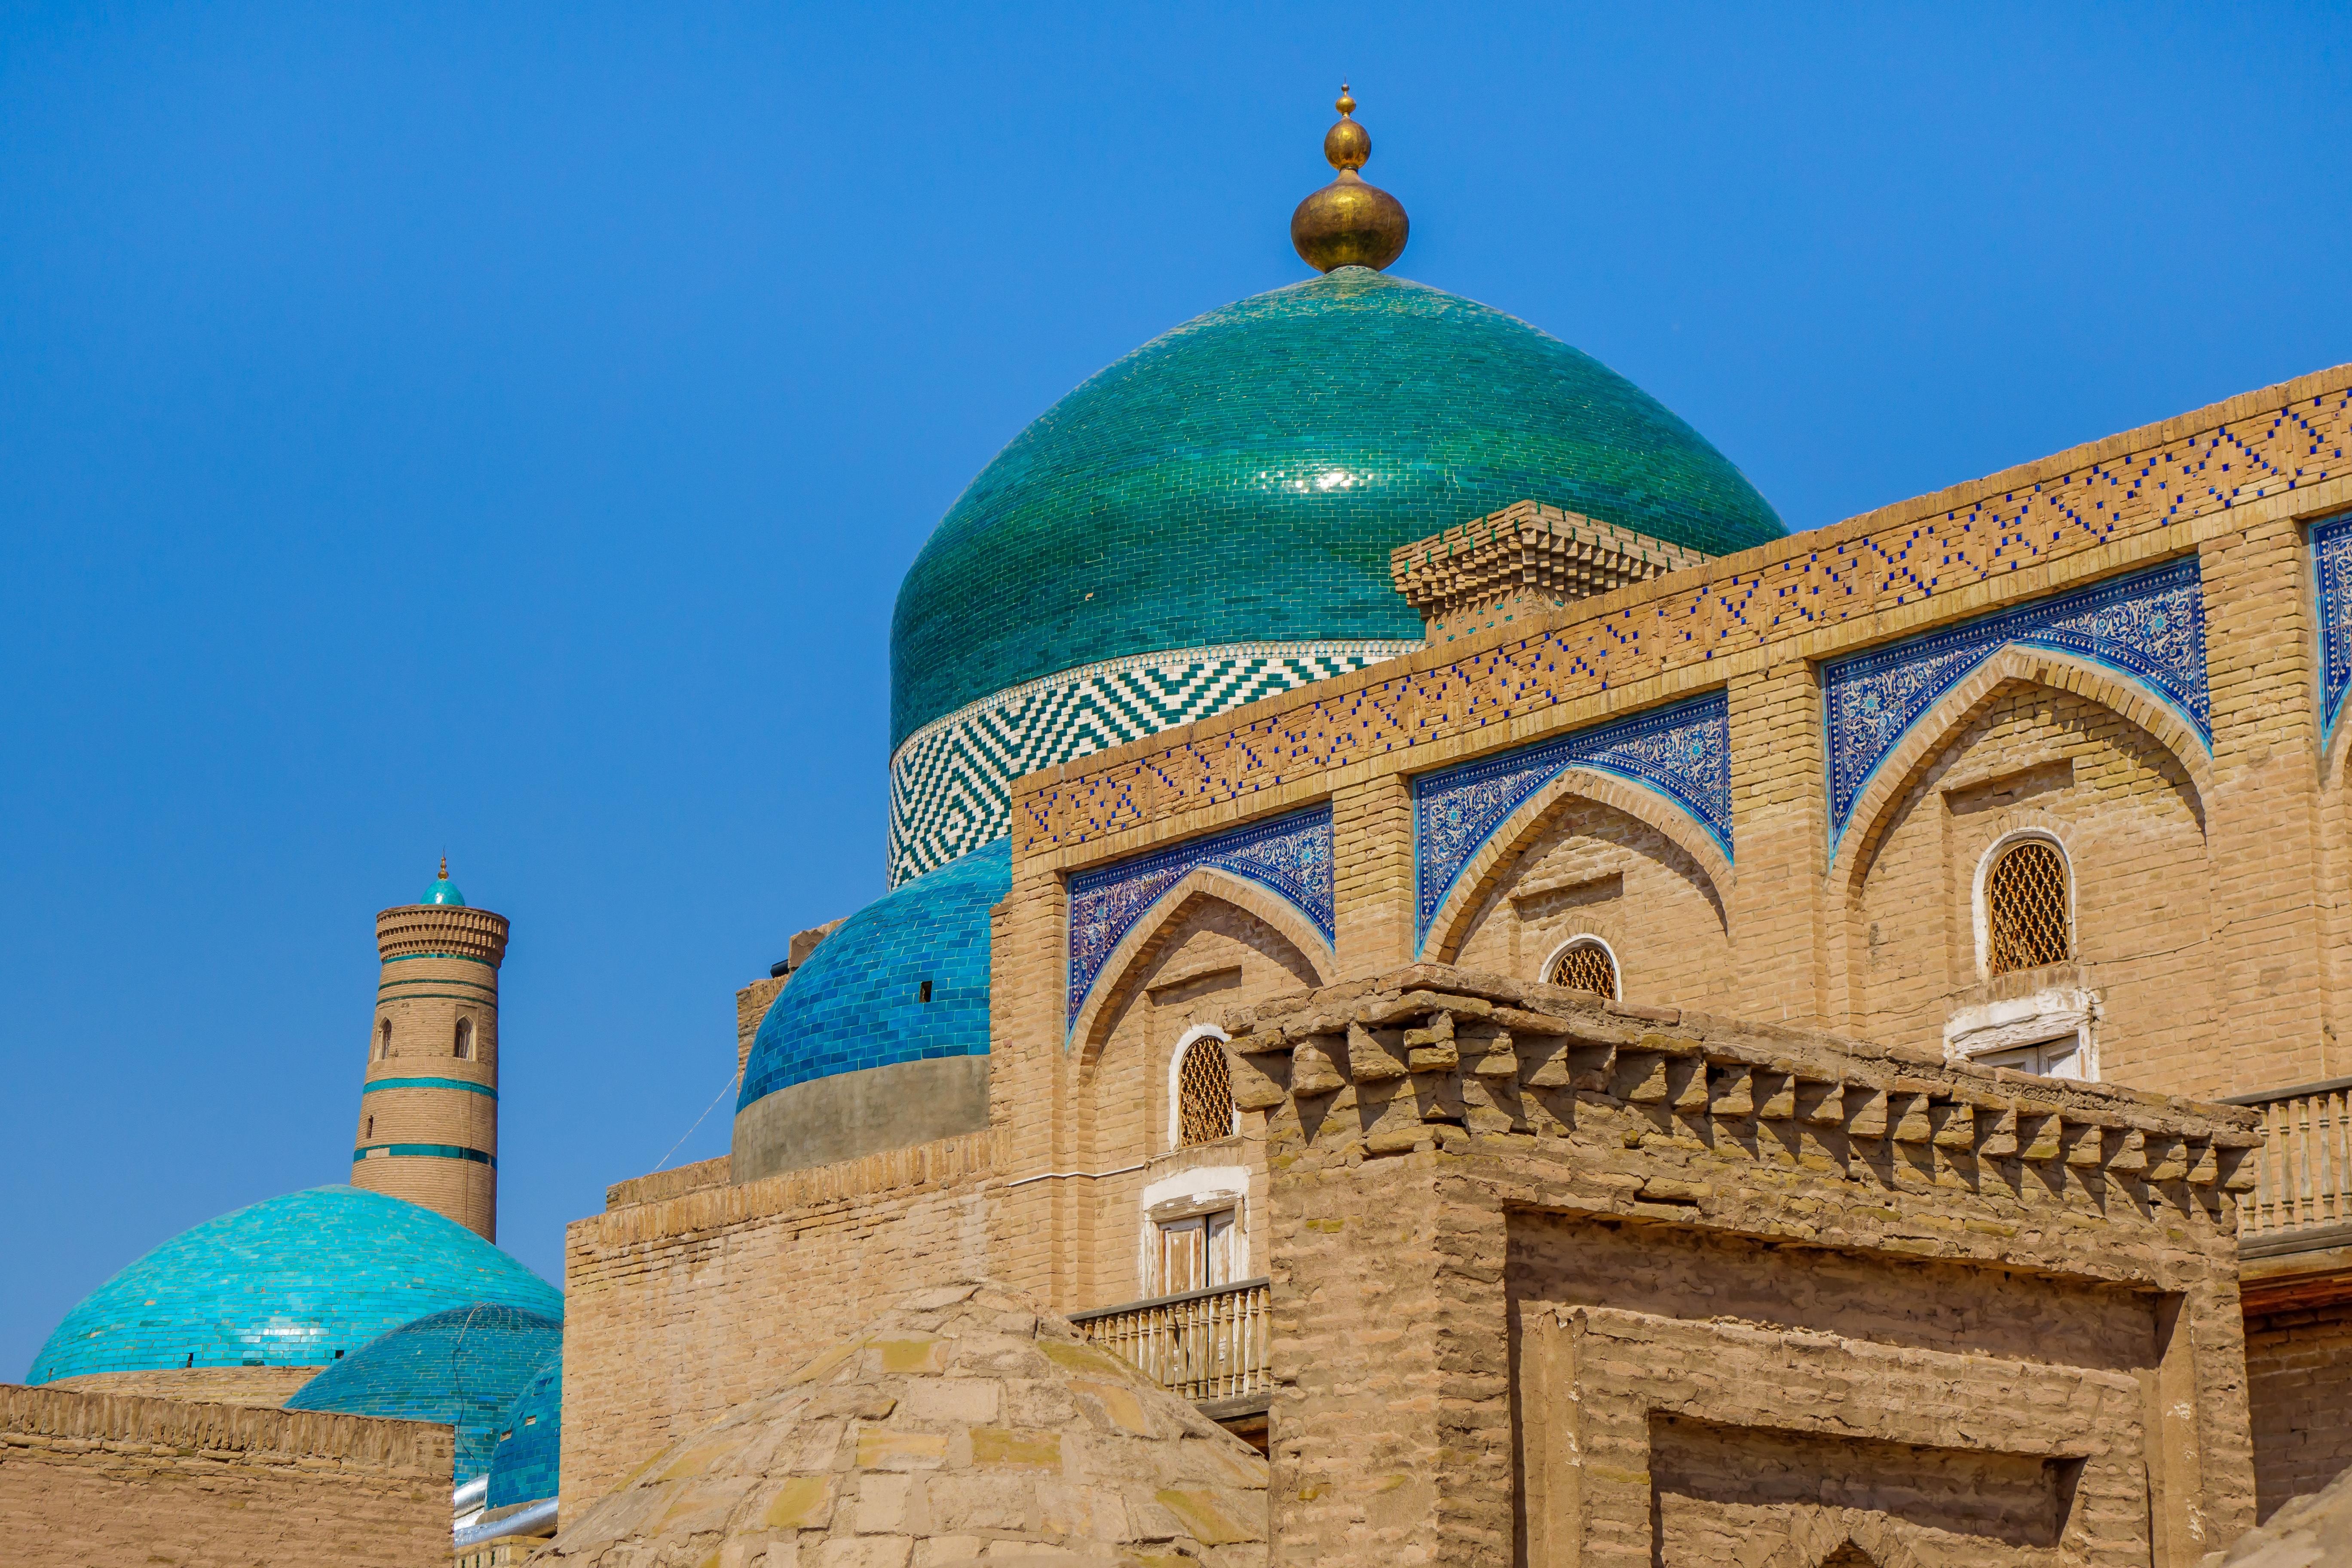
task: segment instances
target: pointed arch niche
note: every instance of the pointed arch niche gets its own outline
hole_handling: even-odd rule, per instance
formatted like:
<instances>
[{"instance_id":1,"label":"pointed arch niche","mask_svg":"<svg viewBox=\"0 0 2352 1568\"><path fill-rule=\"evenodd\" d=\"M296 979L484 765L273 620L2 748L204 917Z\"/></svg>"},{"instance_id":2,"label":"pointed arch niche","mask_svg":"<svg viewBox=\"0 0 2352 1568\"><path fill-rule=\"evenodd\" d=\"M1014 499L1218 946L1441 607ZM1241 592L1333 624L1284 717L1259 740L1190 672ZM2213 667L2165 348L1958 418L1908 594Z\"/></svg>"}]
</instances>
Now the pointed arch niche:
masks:
<instances>
[{"instance_id":1,"label":"pointed arch niche","mask_svg":"<svg viewBox=\"0 0 2352 1568\"><path fill-rule=\"evenodd\" d=\"M1527 980L1547 981L1546 965L1569 943L1585 937L1603 943L1616 963L1620 999L1644 1004L1708 1006L1727 1004L1732 973L1726 906L1733 869L1712 838L1667 801L1645 788L1601 773L1573 768L1553 779L1519 806L1472 859L1433 920L1423 955L1433 960Z\"/></svg>"},{"instance_id":2,"label":"pointed arch niche","mask_svg":"<svg viewBox=\"0 0 2352 1568\"><path fill-rule=\"evenodd\" d=\"M2210 881L2205 819L2212 767L2200 735L2136 679L2057 650L2015 644L1996 650L1920 713L1857 795L1830 868L1834 951L1853 1030L1871 1038L2008 1065L2065 1058L2056 1042L2075 1042L2066 1076L2120 1078L2155 1089L2203 1028L2212 1005L2206 963ZM2065 961L1996 974L1983 942L1986 858L2000 845L2032 837L2061 846L2067 867L2073 933Z\"/></svg>"},{"instance_id":3,"label":"pointed arch niche","mask_svg":"<svg viewBox=\"0 0 2352 1568\"><path fill-rule=\"evenodd\" d=\"M1155 1226L1204 1224L1215 1228L1214 1214L1231 1213L1231 1276L1244 1279L1265 1270L1264 1138L1249 1132L1254 1112L1234 1113L1234 1135L1188 1139L1179 1107L1185 1052L1223 1037L1215 1021L1230 1007L1323 984L1332 971L1329 946L1302 913L1266 889L1214 868L1194 868L1168 889L1136 923L1101 970L1071 1034L1076 1068L1074 1167L1090 1175L1071 1184L1076 1224L1079 1296L1090 1303L1110 1303L1154 1295Z\"/></svg>"}]
</instances>

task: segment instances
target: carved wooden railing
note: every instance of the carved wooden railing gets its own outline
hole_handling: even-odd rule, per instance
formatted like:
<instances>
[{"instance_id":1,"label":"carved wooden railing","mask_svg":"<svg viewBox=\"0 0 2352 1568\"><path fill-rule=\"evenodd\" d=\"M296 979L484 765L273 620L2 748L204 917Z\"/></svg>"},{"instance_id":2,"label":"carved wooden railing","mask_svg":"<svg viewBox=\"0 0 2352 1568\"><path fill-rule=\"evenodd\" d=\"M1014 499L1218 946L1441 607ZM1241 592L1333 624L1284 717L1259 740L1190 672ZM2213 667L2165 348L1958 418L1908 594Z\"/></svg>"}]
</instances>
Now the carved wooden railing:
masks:
<instances>
[{"instance_id":1,"label":"carved wooden railing","mask_svg":"<svg viewBox=\"0 0 2352 1568\"><path fill-rule=\"evenodd\" d=\"M2252 1108L2261 1114L2264 1144L2252 1154L2256 1177L2253 1190L2241 1197L2241 1242L2284 1239L2290 1232L2314 1227L2352 1224L2352 1077L2229 1098L2223 1102Z\"/></svg>"},{"instance_id":2,"label":"carved wooden railing","mask_svg":"<svg viewBox=\"0 0 2352 1568\"><path fill-rule=\"evenodd\" d=\"M1249 1398L1267 1392L1268 1279L1262 1278L1071 1314L1070 1320L1088 1341L1129 1361L1171 1392L1202 1404Z\"/></svg>"}]
</instances>

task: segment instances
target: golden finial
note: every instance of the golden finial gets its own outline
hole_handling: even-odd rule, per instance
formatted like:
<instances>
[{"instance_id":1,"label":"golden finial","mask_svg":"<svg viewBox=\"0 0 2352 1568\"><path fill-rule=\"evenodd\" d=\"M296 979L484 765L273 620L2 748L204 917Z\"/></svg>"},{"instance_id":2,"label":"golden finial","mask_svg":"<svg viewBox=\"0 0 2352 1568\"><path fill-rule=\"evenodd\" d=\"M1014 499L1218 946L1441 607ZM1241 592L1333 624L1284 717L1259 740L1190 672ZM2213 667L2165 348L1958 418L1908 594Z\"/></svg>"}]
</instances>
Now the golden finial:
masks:
<instances>
[{"instance_id":1,"label":"golden finial","mask_svg":"<svg viewBox=\"0 0 2352 1568\"><path fill-rule=\"evenodd\" d=\"M444 881L447 880L447 868L446 851L440 858L439 879Z\"/></svg>"},{"instance_id":2,"label":"golden finial","mask_svg":"<svg viewBox=\"0 0 2352 1568\"><path fill-rule=\"evenodd\" d=\"M1323 151L1338 177L1300 202L1290 223L1294 247L1307 263L1325 273L1344 266L1361 266L1381 270L1394 262L1405 247L1410 226L1402 205L1391 195L1363 181L1357 172L1368 160L1370 149L1370 134L1351 116L1356 104L1345 82L1335 106L1341 118L1326 135Z\"/></svg>"}]
</instances>

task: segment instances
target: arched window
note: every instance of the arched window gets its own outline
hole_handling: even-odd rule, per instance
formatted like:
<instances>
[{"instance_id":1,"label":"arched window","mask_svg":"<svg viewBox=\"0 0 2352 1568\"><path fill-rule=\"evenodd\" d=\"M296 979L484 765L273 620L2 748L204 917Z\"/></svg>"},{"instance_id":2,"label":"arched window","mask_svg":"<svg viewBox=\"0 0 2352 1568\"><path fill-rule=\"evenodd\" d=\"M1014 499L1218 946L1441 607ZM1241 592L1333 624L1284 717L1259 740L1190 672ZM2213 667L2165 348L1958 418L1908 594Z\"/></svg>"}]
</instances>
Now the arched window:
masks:
<instances>
[{"instance_id":1,"label":"arched window","mask_svg":"<svg viewBox=\"0 0 2352 1568\"><path fill-rule=\"evenodd\" d=\"M470 1058L473 1054L474 1027L471 1019L461 1018L457 1022L454 1049L454 1055L460 1058Z\"/></svg>"},{"instance_id":2,"label":"arched window","mask_svg":"<svg viewBox=\"0 0 2352 1568\"><path fill-rule=\"evenodd\" d=\"M374 1118L372 1114L366 1118L363 1134L363 1142L372 1142Z\"/></svg>"},{"instance_id":3,"label":"arched window","mask_svg":"<svg viewBox=\"0 0 2352 1568\"><path fill-rule=\"evenodd\" d=\"M1607 945L1596 936L1580 936L1570 942L1556 957L1546 978L1550 984L1594 993L1611 1001L1621 999L1619 975L1615 959Z\"/></svg>"},{"instance_id":4,"label":"arched window","mask_svg":"<svg viewBox=\"0 0 2352 1568\"><path fill-rule=\"evenodd\" d=\"M380 1021L378 1037L377 1059L387 1059L391 1053L392 1032L393 1028L391 1020L387 1017Z\"/></svg>"},{"instance_id":5,"label":"arched window","mask_svg":"<svg viewBox=\"0 0 2352 1568\"><path fill-rule=\"evenodd\" d=\"M1205 1035L1191 1042L1183 1050L1178 1071L1179 1147L1187 1147L1227 1137L1234 1131L1234 1110L1229 1065L1221 1040Z\"/></svg>"},{"instance_id":6,"label":"arched window","mask_svg":"<svg viewBox=\"0 0 2352 1568\"><path fill-rule=\"evenodd\" d=\"M1987 875L1984 892L1987 974L1997 975L2065 961L2071 954L2071 894L2066 860L2057 847L2045 839L2026 837L2001 850Z\"/></svg>"}]
</instances>

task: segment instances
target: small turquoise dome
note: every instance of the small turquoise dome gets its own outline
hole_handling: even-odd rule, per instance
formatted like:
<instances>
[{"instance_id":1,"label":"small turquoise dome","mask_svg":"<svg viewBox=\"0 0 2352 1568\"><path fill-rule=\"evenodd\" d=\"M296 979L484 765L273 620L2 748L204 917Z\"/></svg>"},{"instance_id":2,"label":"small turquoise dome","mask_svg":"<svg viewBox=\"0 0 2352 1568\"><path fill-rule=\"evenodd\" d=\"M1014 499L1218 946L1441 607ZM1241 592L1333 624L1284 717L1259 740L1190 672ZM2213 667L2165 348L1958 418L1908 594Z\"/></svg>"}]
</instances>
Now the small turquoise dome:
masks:
<instances>
[{"instance_id":1,"label":"small turquoise dome","mask_svg":"<svg viewBox=\"0 0 2352 1568\"><path fill-rule=\"evenodd\" d=\"M560 1343L532 1374L497 1429L485 1507L494 1510L558 1496L560 1474L562 1357Z\"/></svg>"},{"instance_id":2,"label":"small turquoise dome","mask_svg":"<svg viewBox=\"0 0 2352 1568\"><path fill-rule=\"evenodd\" d=\"M1391 585L1393 548L1530 498L1718 555L1768 542L1786 532L1774 510L1736 468L1680 417L1597 361L1511 316L1438 289L1354 267L1214 310L1154 340L1088 380L1021 432L956 501L906 574L892 630L892 750L927 722L1024 681L1117 657L1234 642L1418 638L1422 622Z\"/></svg>"},{"instance_id":3,"label":"small turquoise dome","mask_svg":"<svg viewBox=\"0 0 2352 1568\"><path fill-rule=\"evenodd\" d=\"M467 900L453 882L448 879L445 864L440 877L429 886L425 894L419 900L420 904L467 907Z\"/></svg>"},{"instance_id":4,"label":"small turquoise dome","mask_svg":"<svg viewBox=\"0 0 2352 1568\"><path fill-rule=\"evenodd\" d=\"M885 1066L989 1052L989 910L1010 892L1010 842L1001 839L903 885L850 917L818 945L772 1003L755 1034L739 1097L739 1112L769 1095L811 1080Z\"/></svg>"},{"instance_id":5,"label":"small turquoise dome","mask_svg":"<svg viewBox=\"0 0 2352 1568\"><path fill-rule=\"evenodd\" d=\"M450 1424L457 1429L455 1479L460 1484L488 1472L506 1415L539 1368L562 1347L562 1317L490 1303L478 1303L430 1314L395 1328L311 1378L286 1404L284 1408Z\"/></svg>"},{"instance_id":6,"label":"small turquoise dome","mask_svg":"<svg viewBox=\"0 0 2352 1568\"><path fill-rule=\"evenodd\" d=\"M187 1368L320 1366L422 1315L473 1301L499 1302L561 1317L562 1294L501 1249L445 1216L396 1198L338 1184L290 1194L236 1210L192 1227L126 1267L76 1305L45 1343L26 1378L32 1384L97 1373Z\"/></svg>"}]
</instances>

